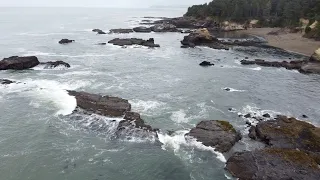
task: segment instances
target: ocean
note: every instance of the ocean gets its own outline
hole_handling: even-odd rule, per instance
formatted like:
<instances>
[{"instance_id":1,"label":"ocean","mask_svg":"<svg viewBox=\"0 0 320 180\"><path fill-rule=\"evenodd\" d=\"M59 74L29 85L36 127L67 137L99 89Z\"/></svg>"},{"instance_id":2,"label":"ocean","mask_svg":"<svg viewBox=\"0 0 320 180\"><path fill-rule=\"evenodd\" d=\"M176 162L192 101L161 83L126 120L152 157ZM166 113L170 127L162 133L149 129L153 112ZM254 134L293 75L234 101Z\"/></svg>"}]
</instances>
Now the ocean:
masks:
<instances>
[{"instance_id":1,"label":"ocean","mask_svg":"<svg viewBox=\"0 0 320 180\"><path fill-rule=\"evenodd\" d=\"M160 180L217 180L232 179L230 174L224 170L226 159L235 151L251 150L261 146L247 138L248 128L245 121L239 114L254 113L261 114L268 113L274 116L282 114L299 118L304 114L308 115L308 121L316 125L320 125L320 75L306 75L280 68L275 68L252 66L242 66L239 61L247 57L248 59L284 60L305 58L299 55L275 50L252 47L233 47L228 51L199 47L192 49L180 49L180 42L185 34L177 33L142 33L97 35L90 30L97 28L107 31L113 28L135 28L146 16L161 17L175 17L183 15L186 9L118 9L96 8L0 8L0 59L11 56L37 56L41 62L62 60L70 64L71 68L45 69L39 65L31 70L15 71L0 71L0 78L15 80L22 83L0 86L0 180ZM112 138L118 119L104 117L96 115L83 115L80 120L70 115L76 106L76 99L68 95L67 90L74 90L121 97L129 100L135 112L139 112L148 125L161 129L158 140L153 137L128 137L121 139ZM222 154L195 141L186 141L184 135L201 120L227 120L243 134L243 139L237 143L230 153ZM108 44L104 46L95 45L119 37L154 38L160 48L150 49L138 46L122 48ZM74 39L75 43L61 45L57 42L63 38ZM214 62L215 66L206 68L199 66L202 61ZM105 131L96 131L91 124L96 123L105 127ZM243 36L219 34L219 38L240 38ZM223 88L231 88L229 92ZM172 135L169 131L176 131ZM229 108L234 108L230 113Z\"/></svg>"}]
</instances>

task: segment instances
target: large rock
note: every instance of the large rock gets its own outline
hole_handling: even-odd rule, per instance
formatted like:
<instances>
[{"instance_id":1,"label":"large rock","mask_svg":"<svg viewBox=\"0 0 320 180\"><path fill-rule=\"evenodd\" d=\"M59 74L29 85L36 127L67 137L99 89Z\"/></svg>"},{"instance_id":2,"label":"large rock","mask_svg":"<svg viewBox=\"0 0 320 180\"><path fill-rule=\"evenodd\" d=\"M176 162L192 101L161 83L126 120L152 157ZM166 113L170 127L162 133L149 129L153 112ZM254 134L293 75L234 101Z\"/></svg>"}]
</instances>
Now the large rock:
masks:
<instances>
[{"instance_id":1,"label":"large rock","mask_svg":"<svg viewBox=\"0 0 320 180\"><path fill-rule=\"evenodd\" d=\"M133 29L123 29L119 28L121 29L111 29L109 32L109 34L115 33L118 34L125 34L134 32Z\"/></svg>"},{"instance_id":2,"label":"large rock","mask_svg":"<svg viewBox=\"0 0 320 180\"><path fill-rule=\"evenodd\" d=\"M219 24L212 19L210 18L203 19L199 19L191 17L179 17L177 18L166 18L162 20L155 21L150 23L142 23L145 24L149 24L147 25L156 24L170 24L174 25L178 28L191 28L189 29L198 28L206 28L215 29L219 27Z\"/></svg>"},{"instance_id":3,"label":"large rock","mask_svg":"<svg viewBox=\"0 0 320 180\"><path fill-rule=\"evenodd\" d=\"M67 63L63 61L56 61L52 62L54 61L51 61L47 62L43 62L39 64L44 65L44 69L53 69L60 66L61 67L69 68L71 67L70 64Z\"/></svg>"},{"instance_id":4,"label":"large rock","mask_svg":"<svg viewBox=\"0 0 320 180\"><path fill-rule=\"evenodd\" d=\"M5 58L1 61L0 62L0 70L7 70L9 69L20 70L32 68L38 65L41 62L39 62L37 57L33 56L20 57L18 56L11 56L13 57Z\"/></svg>"},{"instance_id":5,"label":"large rock","mask_svg":"<svg viewBox=\"0 0 320 180\"><path fill-rule=\"evenodd\" d=\"M126 100L121 98L108 96L103 96L95 94L92 94L84 92L68 91L70 95L75 97L77 101L77 106L89 112L105 116L115 117L119 117L125 115L126 113L127 112L131 110L131 104Z\"/></svg>"},{"instance_id":6,"label":"large rock","mask_svg":"<svg viewBox=\"0 0 320 180\"><path fill-rule=\"evenodd\" d=\"M319 62L320 64L320 48L318 48L310 58L310 61L315 62Z\"/></svg>"},{"instance_id":7,"label":"large rock","mask_svg":"<svg viewBox=\"0 0 320 180\"><path fill-rule=\"evenodd\" d=\"M151 30L155 32L180 32L182 31L178 30L176 26L171 24L157 24L159 25L155 25L151 27Z\"/></svg>"},{"instance_id":8,"label":"large rock","mask_svg":"<svg viewBox=\"0 0 320 180\"><path fill-rule=\"evenodd\" d=\"M74 42L76 40L63 39L59 41L59 44L66 44Z\"/></svg>"},{"instance_id":9,"label":"large rock","mask_svg":"<svg viewBox=\"0 0 320 180\"><path fill-rule=\"evenodd\" d=\"M320 170L317 164L311 156L302 151L297 150L293 149L273 149L256 150L251 152L240 152L236 153L231 157L228 160L226 164L226 168L232 175L240 180L281 180L279 179L288 180L318 180L320 176Z\"/></svg>"},{"instance_id":10,"label":"large rock","mask_svg":"<svg viewBox=\"0 0 320 180\"><path fill-rule=\"evenodd\" d=\"M142 26L138 27L133 28L134 33L135 32L144 33L150 33L152 31L151 28Z\"/></svg>"},{"instance_id":11,"label":"large rock","mask_svg":"<svg viewBox=\"0 0 320 180\"><path fill-rule=\"evenodd\" d=\"M232 125L228 122L224 121L210 120L212 121L203 121L201 122L186 135L191 136L197 139L197 141L202 142L205 146L209 146L214 147L217 151L222 152L228 152L233 146L233 145L241 139L241 134L234 129Z\"/></svg>"},{"instance_id":12,"label":"large rock","mask_svg":"<svg viewBox=\"0 0 320 180\"><path fill-rule=\"evenodd\" d=\"M125 117L124 115L124 120L122 120L119 124L117 128L118 132L118 133L122 133L120 132L129 128L132 129L136 129L134 128L150 131L154 131L154 129L150 126L145 124L144 120L139 116L141 115L135 112L126 112Z\"/></svg>"},{"instance_id":13,"label":"large rock","mask_svg":"<svg viewBox=\"0 0 320 180\"><path fill-rule=\"evenodd\" d=\"M198 65L206 67L207 66L214 66L214 64L208 61L204 61L202 62Z\"/></svg>"},{"instance_id":14,"label":"large rock","mask_svg":"<svg viewBox=\"0 0 320 180\"><path fill-rule=\"evenodd\" d=\"M131 38L121 39L118 38L114 39L108 42L109 43L113 44L114 45L123 46L138 45L145 46L153 48L154 47L160 47L160 45L154 43L154 39L152 38L148 39L150 40L146 40L135 38Z\"/></svg>"},{"instance_id":15,"label":"large rock","mask_svg":"<svg viewBox=\"0 0 320 180\"><path fill-rule=\"evenodd\" d=\"M203 29L199 29L194 32L191 33L187 36L185 36L181 43L183 46L184 47L190 47L201 46L205 46L216 49L224 49L228 50L228 48L227 46L222 44L218 39L212 36L208 30L209 29L204 28Z\"/></svg>"},{"instance_id":16,"label":"large rock","mask_svg":"<svg viewBox=\"0 0 320 180\"><path fill-rule=\"evenodd\" d=\"M251 131L256 134L251 137L255 137L271 147L291 149L298 149L311 152L318 153L320 156L320 128L316 127L313 125L303 121L298 120L294 118L289 118L285 116L279 116L274 120L264 121L257 124L256 129Z\"/></svg>"}]
</instances>

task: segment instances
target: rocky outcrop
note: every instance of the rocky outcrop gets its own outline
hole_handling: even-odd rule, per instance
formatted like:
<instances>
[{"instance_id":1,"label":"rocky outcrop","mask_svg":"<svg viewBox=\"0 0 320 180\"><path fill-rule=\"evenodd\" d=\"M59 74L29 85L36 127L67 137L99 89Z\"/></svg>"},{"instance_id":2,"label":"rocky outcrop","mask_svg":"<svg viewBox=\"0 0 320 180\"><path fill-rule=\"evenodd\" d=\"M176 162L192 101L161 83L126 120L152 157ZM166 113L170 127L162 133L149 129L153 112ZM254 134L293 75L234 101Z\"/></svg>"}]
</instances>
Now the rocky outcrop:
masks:
<instances>
[{"instance_id":1,"label":"rocky outcrop","mask_svg":"<svg viewBox=\"0 0 320 180\"><path fill-rule=\"evenodd\" d=\"M302 151L297 150L293 149L265 149L261 150L257 150L250 152L240 152L236 153L231 157L228 160L226 164L226 168L232 175L240 180L263 180L261 179L270 180L288 179L297 180L315 180L319 179L320 175L320 170L317 163L315 161L310 155Z\"/></svg>"},{"instance_id":2,"label":"rocky outcrop","mask_svg":"<svg viewBox=\"0 0 320 180\"><path fill-rule=\"evenodd\" d=\"M16 82L14 81L13 81L6 79L0 79L0 84L6 85L11 84Z\"/></svg>"},{"instance_id":3,"label":"rocky outcrop","mask_svg":"<svg viewBox=\"0 0 320 180\"><path fill-rule=\"evenodd\" d=\"M63 39L59 41L59 44L66 44L74 42L76 40Z\"/></svg>"},{"instance_id":4,"label":"rocky outcrop","mask_svg":"<svg viewBox=\"0 0 320 180\"><path fill-rule=\"evenodd\" d=\"M204 61L202 62L198 65L206 67L207 66L214 66L214 64L210 62L206 61Z\"/></svg>"},{"instance_id":5,"label":"rocky outcrop","mask_svg":"<svg viewBox=\"0 0 320 180\"><path fill-rule=\"evenodd\" d=\"M310 58L310 60L308 61L315 62L319 62L320 64L320 48L318 48Z\"/></svg>"},{"instance_id":6,"label":"rocky outcrop","mask_svg":"<svg viewBox=\"0 0 320 180\"><path fill-rule=\"evenodd\" d=\"M11 56L13 57L5 58L1 61L0 62L0 70L6 70L11 69L16 70L20 70L32 68L38 65L39 63L38 58L34 56L18 57L20 56Z\"/></svg>"},{"instance_id":7,"label":"rocky outcrop","mask_svg":"<svg viewBox=\"0 0 320 180\"><path fill-rule=\"evenodd\" d=\"M133 28L134 33L135 32L144 33L150 33L152 31L151 28L142 26L138 27Z\"/></svg>"},{"instance_id":8,"label":"rocky outcrop","mask_svg":"<svg viewBox=\"0 0 320 180\"><path fill-rule=\"evenodd\" d=\"M112 33L119 34L126 34L134 32L133 29L123 29L119 28L121 29L111 29L109 32L109 34L114 34Z\"/></svg>"},{"instance_id":9,"label":"rocky outcrop","mask_svg":"<svg viewBox=\"0 0 320 180\"><path fill-rule=\"evenodd\" d=\"M170 24L174 25L178 28L188 28L192 29L197 28L215 28L219 27L219 24L214 21L213 19L209 18L203 19L199 19L191 17L179 17L175 18L167 18L149 23L142 23L145 24L151 25L158 24Z\"/></svg>"},{"instance_id":10,"label":"rocky outcrop","mask_svg":"<svg viewBox=\"0 0 320 180\"><path fill-rule=\"evenodd\" d=\"M320 73L320 62L308 61L289 61L291 62L283 61L282 62L276 61L267 61L259 59L257 59L252 61L250 60L242 60L241 63L243 65L256 65L268 67L281 67L285 68L289 70L297 70L302 73Z\"/></svg>"},{"instance_id":11,"label":"rocky outcrop","mask_svg":"<svg viewBox=\"0 0 320 180\"><path fill-rule=\"evenodd\" d=\"M51 69L55 68L59 66L62 67L69 68L71 67L70 64L67 63L63 61L56 61L54 62L51 61L47 62L43 62L39 64L44 65L44 69Z\"/></svg>"},{"instance_id":12,"label":"rocky outcrop","mask_svg":"<svg viewBox=\"0 0 320 180\"><path fill-rule=\"evenodd\" d=\"M128 135L132 135L135 133L143 133L145 134L151 132L154 136L156 130L150 126L145 124L139 113L131 112L131 105L128 100L117 97L105 96L98 95L96 94L92 94L84 92L68 91L70 95L75 97L77 102L77 107L82 109L88 114L92 114L92 113L104 116L113 117L123 117L123 120L119 122L117 129L118 130L114 133L119 137L123 135L127 136Z\"/></svg>"},{"instance_id":13,"label":"rocky outcrop","mask_svg":"<svg viewBox=\"0 0 320 180\"><path fill-rule=\"evenodd\" d=\"M289 118L285 116L279 116L274 120L264 121L258 123L253 132L256 134L256 139L260 140L266 144L271 147L290 149L299 149L301 150L315 152L320 154L320 128L316 127L313 125L303 121L298 120L294 118ZM254 137L254 135L251 136Z\"/></svg>"},{"instance_id":14,"label":"rocky outcrop","mask_svg":"<svg viewBox=\"0 0 320 180\"><path fill-rule=\"evenodd\" d=\"M209 29L204 28L203 29L199 29L192 33L191 33L187 36L185 36L181 43L183 46L184 47L192 47L192 48L196 46L206 46L215 49L223 49L228 50L229 48L225 45L221 43L218 39L212 36L208 30Z\"/></svg>"},{"instance_id":15,"label":"rocky outcrop","mask_svg":"<svg viewBox=\"0 0 320 180\"><path fill-rule=\"evenodd\" d=\"M214 147L217 151L224 153L224 152L228 152L233 146L233 145L241 139L241 134L234 129L232 125L228 122L224 121L210 120L212 121L203 121L201 122L187 134L185 135L190 136L196 138L197 140L206 146Z\"/></svg>"},{"instance_id":16,"label":"rocky outcrop","mask_svg":"<svg viewBox=\"0 0 320 180\"><path fill-rule=\"evenodd\" d=\"M113 44L114 45L122 46L139 45L153 48L156 47L160 47L160 45L154 43L154 39L152 38L148 39L150 40L146 40L135 38L131 38L121 39L117 38L115 39L114 39L108 42L109 43Z\"/></svg>"},{"instance_id":17,"label":"rocky outcrop","mask_svg":"<svg viewBox=\"0 0 320 180\"><path fill-rule=\"evenodd\" d=\"M125 115L125 113L131 110L131 104L126 100L121 98L108 96L103 96L95 94L92 94L84 92L68 91L70 95L75 97L77 101L77 106L87 111L104 116L117 117Z\"/></svg>"},{"instance_id":18,"label":"rocky outcrop","mask_svg":"<svg viewBox=\"0 0 320 180\"><path fill-rule=\"evenodd\" d=\"M157 24L159 25L155 25L151 27L151 30L154 32L181 32L181 30L177 29L178 28L174 25L170 24Z\"/></svg>"},{"instance_id":19,"label":"rocky outcrop","mask_svg":"<svg viewBox=\"0 0 320 180\"><path fill-rule=\"evenodd\" d=\"M91 31L96 32L98 33L96 34L107 34L105 32L99 29L94 29Z\"/></svg>"}]
</instances>

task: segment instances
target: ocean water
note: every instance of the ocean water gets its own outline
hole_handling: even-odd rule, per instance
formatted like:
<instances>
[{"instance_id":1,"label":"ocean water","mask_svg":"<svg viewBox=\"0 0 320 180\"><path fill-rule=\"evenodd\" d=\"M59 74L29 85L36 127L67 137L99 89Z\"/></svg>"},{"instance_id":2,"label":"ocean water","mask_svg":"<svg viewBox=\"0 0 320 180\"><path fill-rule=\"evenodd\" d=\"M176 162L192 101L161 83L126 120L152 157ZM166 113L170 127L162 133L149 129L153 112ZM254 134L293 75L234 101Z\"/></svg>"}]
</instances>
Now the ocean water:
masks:
<instances>
[{"instance_id":1,"label":"ocean water","mask_svg":"<svg viewBox=\"0 0 320 180\"><path fill-rule=\"evenodd\" d=\"M97 27L107 32L110 28L124 28L137 26L145 16L168 17L181 16L186 9L115 9L93 8L0 8L0 59L15 55L23 56L36 55L41 62L62 60L71 64L71 69L58 68L50 70L37 67L32 70L16 71L0 71L0 77L15 80L23 83L0 86L0 180L120 180L216 180L233 179L224 169L226 160L233 151L252 150L258 146L247 138L246 120L238 117L238 113L253 113L262 114L267 112L272 115L283 114L299 117L304 114L309 116L308 121L316 125L320 125L320 75L306 75L283 69L240 65L240 60L246 57L250 59L283 60L304 58L298 55L266 49L247 47L234 47L228 51L205 48L181 49L179 44L185 34L173 33L164 33L95 35L91 30ZM76 100L65 92L70 89L126 98L132 103L134 111L139 112L148 124L161 129L158 141L152 137L129 137L115 140L112 135L120 119L108 118L95 115L77 117L70 114L76 106ZM192 139L185 139L184 134L202 120L228 120L245 136L229 154L220 154ZM154 49L139 47L122 48L110 45L100 46L94 45L117 37L153 38L162 47ZM61 45L56 42L63 38L73 39L77 42L67 45ZM216 66L205 68L197 65L204 60L213 62ZM243 36L234 36L226 35L219 38L238 38ZM92 125L98 125L105 130L98 130ZM172 135L168 135L167 130L176 132ZM231 88L230 92L224 91L226 87ZM234 108L234 112L229 112L228 108Z\"/></svg>"}]
</instances>

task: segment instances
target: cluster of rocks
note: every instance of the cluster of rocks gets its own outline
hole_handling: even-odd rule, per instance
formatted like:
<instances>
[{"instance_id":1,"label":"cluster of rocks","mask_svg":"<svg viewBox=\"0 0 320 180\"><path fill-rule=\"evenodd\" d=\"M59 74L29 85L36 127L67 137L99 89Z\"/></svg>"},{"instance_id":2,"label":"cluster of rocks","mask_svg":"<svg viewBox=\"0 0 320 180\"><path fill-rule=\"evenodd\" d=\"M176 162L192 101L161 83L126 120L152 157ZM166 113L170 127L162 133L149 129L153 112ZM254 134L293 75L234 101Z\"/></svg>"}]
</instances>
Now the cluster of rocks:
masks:
<instances>
[{"instance_id":1,"label":"cluster of rocks","mask_svg":"<svg viewBox=\"0 0 320 180\"><path fill-rule=\"evenodd\" d=\"M314 55L308 60L301 60L286 62L288 61L280 61L282 62L276 61L267 61L259 59L252 60L242 60L241 63L243 65L256 65L268 67L281 67L285 68L289 70L297 70L302 73L320 73L320 62L319 60L315 60Z\"/></svg>"},{"instance_id":2,"label":"cluster of rocks","mask_svg":"<svg viewBox=\"0 0 320 180\"><path fill-rule=\"evenodd\" d=\"M36 56L27 56L23 57L15 56L11 56L13 57L5 58L0 61L0 70L20 70L29 69L39 65L40 64L45 66L45 68L51 68L49 69L55 68L59 66L63 66L67 68L71 67L69 66L71 65L67 63L62 61L58 61L52 62L53 61L45 62L41 62L41 64Z\"/></svg>"},{"instance_id":3,"label":"cluster of rocks","mask_svg":"<svg viewBox=\"0 0 320 180\"><path fill-rule=\"evenodd\" d=\"M182 30L177 28L175 25L171 24L156 24L156 25L149 27L142 26L136 27L132 29L125 29L119 28L121 29L111 29L109 32L109 34L116 33L121 34L137 32L140 33L160 32L175 32L186 33L186 32ZM188 30L187 32L189 32Z\"/></svg>"},{"instance_id":4,"label":"cluster of rocks","mask_svg":"<svg viewBox=\"0 0 320 180\"><path fill-rule=\"evenodd\" d=\"M190 33L189 35L184 37L184 38L181 42L182 46L180 47L185 48L191 47L192 48L193 48L197 46L206 46L215 49L220 49L229 50L228 46L225 45L215 37L211 35L207 28L203 28L201 29L199 29L194 32Z\"/></svg>"},{"instance_id":5,"label":"cluster of rocks","mask_svg":"<svg viewBox=\"0 0 320 180\"><path fill-rule=\"evenodd\" d=\"M115 45L121 46L125 46L138 45L144 46L152 48L156 47L160 47L160 45L159 44L155 44L154 40L155 39L151 38L147 40L145 40L137 38L126 38L124 39L116 38L114 39L109 41L108 43Z\"/></svg>"},{"instance_id":6,"label":"cluster of rocks","mask_svg":"<svg viewBox=\"0 0 320 180\"><path fill-rule=\"evenodd\" d=\"M256 126L252 126L250 129L249 137L262 142L266 144L266 148L258 150L241 152L236 153L227 160L226 169L234 176L241 180L248 179L258 180L261 179L318 179L320 176L320 171L319 167L320 161L320 128L306 122L284 116L278 116L277 118L272 120L259 122Z\"/></svg>"}]
</instances>

